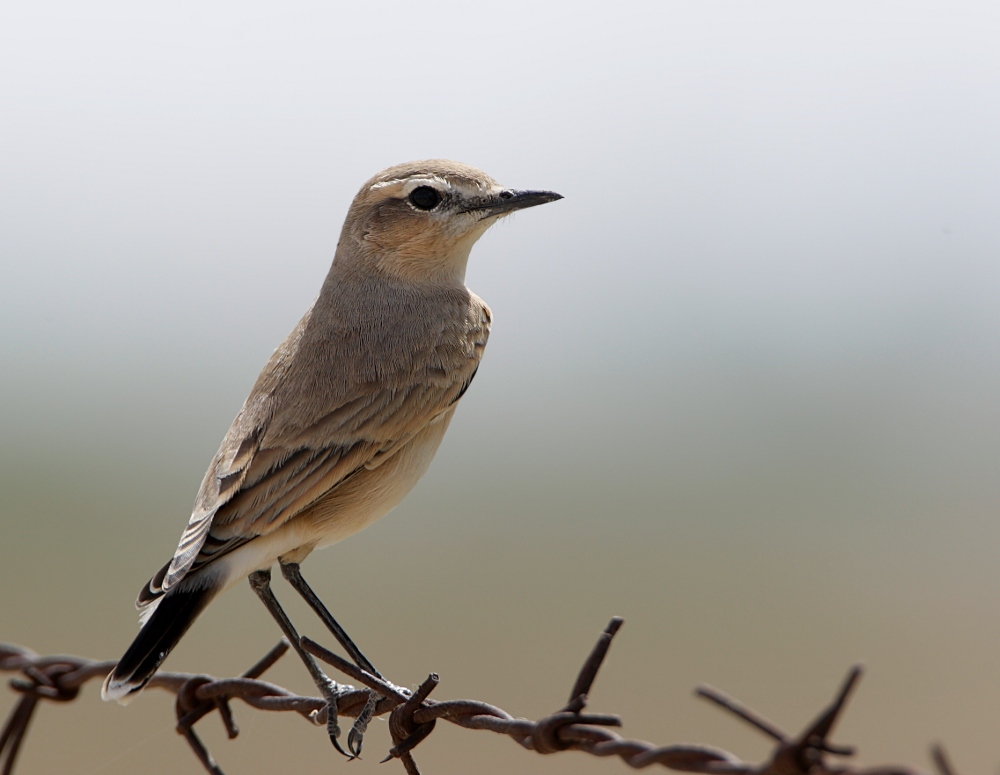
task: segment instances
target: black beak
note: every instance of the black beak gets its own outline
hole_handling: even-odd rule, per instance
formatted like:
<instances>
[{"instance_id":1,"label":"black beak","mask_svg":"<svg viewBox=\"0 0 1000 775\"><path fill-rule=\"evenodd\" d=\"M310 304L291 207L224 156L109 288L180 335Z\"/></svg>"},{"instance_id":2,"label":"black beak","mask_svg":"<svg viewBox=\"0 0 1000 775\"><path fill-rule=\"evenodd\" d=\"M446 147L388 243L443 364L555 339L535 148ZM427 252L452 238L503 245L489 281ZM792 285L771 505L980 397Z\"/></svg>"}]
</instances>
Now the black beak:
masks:
<instances>
[{"instance_id":1,"label":"black beak","mask_svg":"<svg viewBox=\"0 0 1000 775\"><path fill-rule=\"evenodd\" d=\"M478 202L465 210L483 212L482 218L504 215L514 211L528 208L562 199L562 195L549 191L522 191L509 189Z\"/></svg>"}]
</instances>

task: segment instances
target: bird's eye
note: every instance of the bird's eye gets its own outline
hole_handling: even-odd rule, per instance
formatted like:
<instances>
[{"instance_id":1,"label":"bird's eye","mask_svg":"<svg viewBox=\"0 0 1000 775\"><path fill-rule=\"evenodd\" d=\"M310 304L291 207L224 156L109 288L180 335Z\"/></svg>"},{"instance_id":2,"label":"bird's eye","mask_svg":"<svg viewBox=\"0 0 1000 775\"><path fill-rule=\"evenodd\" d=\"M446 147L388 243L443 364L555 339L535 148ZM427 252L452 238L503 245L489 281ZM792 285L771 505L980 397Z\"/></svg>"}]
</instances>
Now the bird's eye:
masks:
<instances>
[{"instance_id":1,"label":"bird's eye","mask_svg":"<svg viewBox=\"0 0 1000 775\"><path fill-rule=\"evenodd\" d=\"M431 210L439 204L442 198L440 193L434 188L430 186L420 186L412 191L409 197L410 203L415 207L421 210Z\"/></svg>"}]
</instances>

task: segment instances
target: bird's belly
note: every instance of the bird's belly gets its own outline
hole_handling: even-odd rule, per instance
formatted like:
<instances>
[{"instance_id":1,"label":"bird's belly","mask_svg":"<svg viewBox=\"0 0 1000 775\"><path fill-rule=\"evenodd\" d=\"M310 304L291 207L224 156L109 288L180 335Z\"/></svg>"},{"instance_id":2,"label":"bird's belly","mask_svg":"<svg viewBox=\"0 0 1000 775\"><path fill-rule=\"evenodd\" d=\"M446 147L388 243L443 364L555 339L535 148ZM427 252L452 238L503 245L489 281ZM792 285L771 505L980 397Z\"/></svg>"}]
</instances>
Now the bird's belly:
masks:
<instances>
[{"instance_id":1,"label":"bird's belly","mask_svg":"<svg viewBox=\"0 0 1000 775\"><path fill-rule=\"evenodd\" d=\"M453 408L426 427L396 453L375 469L363 469L332 489L313 504L270 533L262 535L207 566L198 575L204 575L203 584L213 579L224 588L232 586L253 571L271 567L279 558L287 562L300 562L314 549L328 546L354 534L391 511L413 487L427 469L444 435L453 413Z\"/></svg>"},{"instance_id":2,"label":"bird's belly","mask_svg":"<svg viewBox=\"0 0 1000 775\"><path fill-rule=\"evenodd\" d=\"M441 442L454 410L449 410L436 421L431 423L397 452L376 468L360 470L290 521L300 523L317 538L312 548L321 548L340 541L361 530L388 513L407 495L426 471Z\"/></svg>"}]
</instances>

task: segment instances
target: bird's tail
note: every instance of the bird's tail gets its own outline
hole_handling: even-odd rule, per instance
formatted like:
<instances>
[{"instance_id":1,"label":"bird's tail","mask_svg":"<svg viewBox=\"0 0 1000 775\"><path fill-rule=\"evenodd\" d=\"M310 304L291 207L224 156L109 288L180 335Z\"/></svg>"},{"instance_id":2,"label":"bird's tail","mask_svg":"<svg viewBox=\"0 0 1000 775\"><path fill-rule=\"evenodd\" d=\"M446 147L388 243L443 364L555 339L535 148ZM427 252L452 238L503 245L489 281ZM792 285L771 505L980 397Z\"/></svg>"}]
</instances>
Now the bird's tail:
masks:
<instances>
[{"instance_id":1,"label":"bird's tail","mask_svg":"<svg viewBox=\"0 0 1000 775\"><path fill-rule=\"evenodd\" d=\"M102 688L102 698L107 701L113 699L124 705L151 679L159 666L198 616L219 590L218 586L211 584L189 584L176 586L154 603L155 608L145 621L140 631L115 668L106 678Z\"/></svg>"}]
</instances>

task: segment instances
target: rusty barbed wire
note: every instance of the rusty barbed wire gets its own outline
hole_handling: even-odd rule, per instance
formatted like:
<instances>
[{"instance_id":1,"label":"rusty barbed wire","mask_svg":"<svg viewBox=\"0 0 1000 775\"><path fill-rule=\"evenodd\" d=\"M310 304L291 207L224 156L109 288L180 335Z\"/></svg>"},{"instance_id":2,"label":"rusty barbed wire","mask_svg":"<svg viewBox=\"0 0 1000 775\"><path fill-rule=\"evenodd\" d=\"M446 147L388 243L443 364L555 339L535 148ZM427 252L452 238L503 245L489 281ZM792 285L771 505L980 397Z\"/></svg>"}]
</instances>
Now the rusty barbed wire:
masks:
<instances>
[{"instance_id":1,"label":"rusty barbed wire","mask_svg":"<svg viewBox=\"0 0 1000 775\"><path fill-rule=\"evenodd\" d=\"M695 693L745 721L777 743L768 759L759 763L744 762L730 752L709 746L684 744L663 746L622 737L609 728L622 726L619 716L584 713L591 688L610 645L623 620L615 616L603 632L578 674L566 706L536 721L514 717L498 707L477 700L429 700L440 679L433 673L412 693L368 673L309 638L301 638L301 647L367 688L345 687L336 704L336 714L355 717L364 711L372 689L378 696L374 716L389 713L389 728L393 745L384 761L399 759L409 775L420 773L412 753L441 719L468 729L486 730L509 736L524 748L545 755L574 749L600 757L617 757L636 770L657 764L676 771L729 775L923 775L922 771L900 765L865 768L831 761L830 757L850 757L854 749L834 744L828 739L863 671L859 665L852 668L832 703L797 736L788 735L771 722L719 690L703 685ZM317 725L326 725L328 705L323 698L297 695L259 678L290 648L284 639L240 677L225 679L186 673L157 672L147 686L175 693L176 730L183 736L207 772L220 775L224 774L193 728L207 714L218 711L230 740L239 734L229 701L238 699L259 710L295 712ZM37 704L42 701L66 702L75 700L83 683L102 678L115 666L115 661L96 661L74 656L40 656L24 647L0 644L0 671L21 673L9 685L21 696L0 731L0 775L11 775ZM942 749L937 745L931 753L939 775L955 775Z\"/></svg>"}]
</instances>

